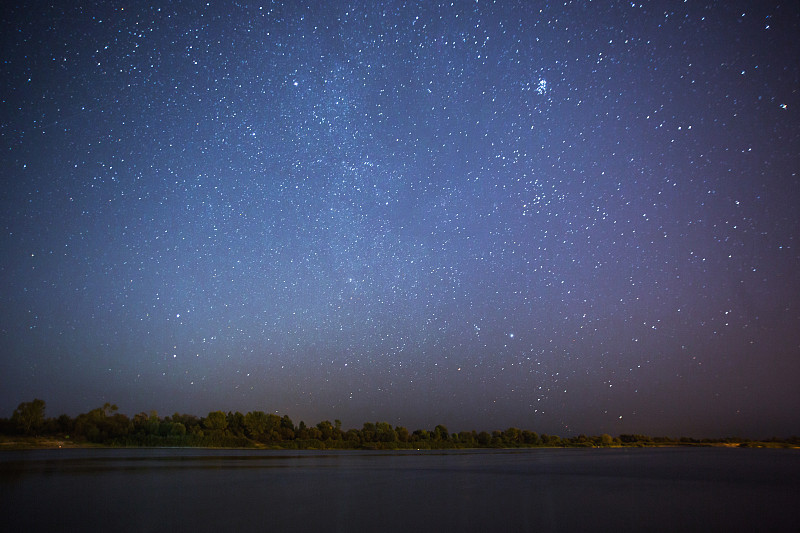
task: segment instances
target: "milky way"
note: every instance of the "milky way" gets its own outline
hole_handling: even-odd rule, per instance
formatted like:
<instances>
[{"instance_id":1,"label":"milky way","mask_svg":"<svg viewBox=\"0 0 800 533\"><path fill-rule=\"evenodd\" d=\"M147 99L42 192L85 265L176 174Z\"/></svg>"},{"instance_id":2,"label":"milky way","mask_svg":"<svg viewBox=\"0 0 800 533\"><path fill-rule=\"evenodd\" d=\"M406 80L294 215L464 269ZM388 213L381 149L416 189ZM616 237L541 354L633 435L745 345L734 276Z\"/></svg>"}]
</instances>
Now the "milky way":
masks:
<instances>
[{"instance_id":1,"label":"milky way","mask_svg":"<svg viewBox=\"0 0 800 533\"><path fill-rule=\"evenodd\" d=\"M313 423L341 418L346 428L381 419L415 429L443 423L453 430L520 428L565 435L581 432L768 436L799 432L800 376L800 178L800 7L794 2L480 2L275 2L262 5L181 2L145 7L102 4L80 8L40 6L4 10L2 17L2 238L0 242L0 417L36 396L48 401L48 415L83 412L112 401L124 412L268 411Z\"/></svg>"}]
</instances>

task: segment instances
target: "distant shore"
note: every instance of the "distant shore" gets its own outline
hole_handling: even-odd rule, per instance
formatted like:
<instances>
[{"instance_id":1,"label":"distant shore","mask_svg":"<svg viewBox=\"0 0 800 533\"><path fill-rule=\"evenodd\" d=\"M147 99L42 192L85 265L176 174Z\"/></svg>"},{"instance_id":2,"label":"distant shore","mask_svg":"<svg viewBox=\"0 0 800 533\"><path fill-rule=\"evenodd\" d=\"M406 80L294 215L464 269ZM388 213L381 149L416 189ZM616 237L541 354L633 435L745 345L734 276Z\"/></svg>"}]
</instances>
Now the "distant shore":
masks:
<instances>
[{"instance_id":1,"label":"distant shore","mask_svg":"<svg viewBox=\"0 0 800 533\"><path fill-rule=\"evenodd\" d=\"M326 420L310 425L301 420L298 425L287 415L259 411L239 412L212 411L202 417L185 413L162 417L155 411L138 413L132 417L119 413L116 404L106 403L100 407L74 417L64 414L54 418L45 417L45 402L41 399L20 403L9 419L0 418L0 449L119 448L173 448L283 450L433 450L567 448L693 447L700 446L779 448L800 448L800 436L745 439L740 436L708 438L653 436L644 434L594 435L581 434L565 437L513 427L503 429L450 432L442 423L431 429L410 429L383 421L364 422L361 428L344 429L340 420Z\"/></svg>"},{"instance_id":2,"label":"distant shore","mask_svg":"<svg viewBox=\"0 0 800 533\"><path fill-rule=\"evenodd\" d=\"M22 436L18 437L0 436L0 452L8 451L58 449L134 449L159 448L165 446L119 446L94 443L86 441L77 441L67 438L61 439L50 437L30 437ZM759 448L786 449L800 449L800 446L784 442L747 441L738 443L734 442L668 443L639 443L633 446L618 445L602 446L585 446L593 448L634 448L638 447L657 448L692 447ZM313 445L294 447L256 445L252 447L245 448L229 446L180 446L191 449L237 449L260 450L316 450L327 449L334 450L343 448L322 448ZM462 447L424 448L429 450L509 449L513 450L543 448L569 448L575 446L536 446L534 447ZM374 448L344 448L349 450L360 451L376 451ZM418 448L386 448L385 451L410 449Z\"/></svg>"}]
</instances>

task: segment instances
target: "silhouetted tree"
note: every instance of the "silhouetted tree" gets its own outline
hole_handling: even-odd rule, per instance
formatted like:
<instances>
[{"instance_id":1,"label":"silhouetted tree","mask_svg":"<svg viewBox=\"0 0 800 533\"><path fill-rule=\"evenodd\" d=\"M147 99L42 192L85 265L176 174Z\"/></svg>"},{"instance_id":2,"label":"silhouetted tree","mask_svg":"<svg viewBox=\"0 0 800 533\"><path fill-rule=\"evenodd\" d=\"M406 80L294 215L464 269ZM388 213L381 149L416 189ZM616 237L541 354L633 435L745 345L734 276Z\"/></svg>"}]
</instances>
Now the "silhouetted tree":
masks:
<instances>
[{"instance_id":1,"label":"silhouetted tree","mask_svg":"<svg viewBox=\"0 0 800 533\"><path fill-rule=\"evenodd\" d=\"M173 422L171 426L169 436L181 437L185 436L187 431L185 425L179 422Z\"/></svg>"},{"instance_id":2,"label":"silhouetted tree","mask_svg":"<svg viewBox=\"0 0 800 533\"><path fill-rule=\"evenodd\" d=\"M433 433L433 441L444 441L449 439L449 433L446 427L440 424L435 427Z\"/></svg>"},{"instance_id":3,"label":"silhouetted tree","mask_svg":"<svg viewBox=\"0 0 800 533\"><path fill-rule=\"evenodd\" d=\"M397 436L397 441L405 443L410 442L411 436L407 428L401 426L397 426L399 427L395 427L395 432Z\"/></svg>"},{"instance_id":4,"label":"silhouetted tree","mask_svg":"<svg viewBox=\"0 0 800 533\"><path fill-rule=\"evenodd\" d=\"M349 443L353 446L357 446L360 441L360 432L355 429L349 429L344 435L344 440Z\"/></svg>"},{"instance_id":5,"label":"silhouetted tree","mask_svg":"<svg viewBox=\"0 0 800 533\"><path fill-rule=\"evenodd\" d=\"M515 427L510 427L503 433L503 438L507 446L515 446L521 443L522 439L522 434L521 430Z\"/></svg>"},{"instance_id":6,"label":"silhouetted tree","mask_svg":"<svg viewBox=\"0 0 800 533\"><path fill-rule=\"evenodd\" d=\"M208 414L203 423L204 427L212 431L217 431L221 432L225 430L228 425L228 421L227 417L225 413L221 411L213 411Z\"/></svg>"},{"instance_id":7,"label":"silhouetted tree","mask_svg":"<svg viewBox=\"0 0 800 533\"><path fill-rule=\"evenodd\" d=\"M298 425L296 431L296 437L300 439L307 439L309 438L308 429L304 421L302 420L301 420Z\"/></svg>"},{"instance_id":8,"label":"silhouetted tree","mask_svg":"<svg viewBox=\"0 0 800 533\"><path fill-rule=\"evenodd\" d=\"M285 415L281 418L279 431L282 439L286 440L290 440L295 438L295 428L293 423L291 419L288 415Z\"/></svg>"},{"instance_id":9,"label":"silhouetted tree","mask_svg":"<svg viewBox=\"0 0 800 533\"><path fill-rule=\"evenodd\" d=\"M386 443L397 442L397 434L390 424L386 422L379 422L375 424L376 438L377 441Z\"/></svg>"},{"instance_id":10,"label":"silhouetted tree","mask_svg":"<svg viewBox=\"0 0 800 533\"><path fill-rule=\"evenodd\" d=\"M316 427L320 432L322 440L333 440L334 438L335 427L327 420L318 423Z\"/></svg>"},{"instance_id":11,"label":"silhouetted tree","mask_svg":"<svg viewBox=\"0 0 800 533\"><path fill-rule=\"evenodd\" d=\"M118 411L118 408L116 404L111 404L107 402L106 402L103 407L102 409L106 417L111 416L114 412Z\"/></svg>"},{"instance_id":12,"label":"silhouetted tree","mask_svg":"<svg viewBox=\"0 0 800 533\"><path fill-rule=\"evenodd\" d=\"M27 435L33 435L38 433L45 420L45 402L40 399L34 399L33 401L21 403L14 412L11 419L12 423L17 427L19 431Z\"/></svg>"},{"instance_id":13,"label":"silhouetted tree","mask_svg":"<svg viewBox=\"0 0 800 533\"><path fill-rule=\"evenodd\" d=\"M267 427L269 422L267 414L261 411L250 411L244 417L244 425L247 431L248 436L257 440L261 440L267 431Z\"/></svg>"},{"instance_id":14,"label":"silhouetted tree","mask_svg":"<svg viewBox=\"0 0 800 533\"><path fill-rule=\"evenodd\" d=\"M65 414L61 414L56 420L55 428L57 432L61 433L68 434L72 433L74 429L74 420L69 416Z\"/></svg>"},{"instance_id":15,"label":"silhouetted tree","mask_svg":"<svg viewBox=\"0 0 800 533\"><path fill-rule=\"evenodd\" d=\"M180 414L176 412L173 415L171 419L173 423L181 423L185 428L188 433L192 433L196 432L200 430L200 420L197 416L188 414Z\"/></svg>"},{"instance_id":16,"label":"silhouetted tree","mask_svg":"<svg viewBox=\"0 0 800 533\"><path fill-rule=\"evenodd\" d=\"M527 430L522 430L522 439L525 444L530 446L534 446L540 443L539 439L539 435L535 432Z\"/></svg>"},{"instance_id":17,"label":"silhouetted tree","mask_svg":"<svg viewBox=\"0 0 800 533\"><path fill-rule=\"evenodd\" d=\"M376 441L376 427L374 423L369 422L365 422L362 427L360 434L361 434L361 443L370 443Z\"/></svg>"},{"instance_id":18,"label":"silhouetted tree","mask_svg":"<svg viewBox=\"0 0 800 533\"><path fill-rule=\"evenodd\" d=\"M244 437L246 429L244 422L244 416L241 412L235 411L237 412L228 412L226 417L228 422L228 426L227 428L228 432L235 436Z\"/></svg>"}]
</instances>

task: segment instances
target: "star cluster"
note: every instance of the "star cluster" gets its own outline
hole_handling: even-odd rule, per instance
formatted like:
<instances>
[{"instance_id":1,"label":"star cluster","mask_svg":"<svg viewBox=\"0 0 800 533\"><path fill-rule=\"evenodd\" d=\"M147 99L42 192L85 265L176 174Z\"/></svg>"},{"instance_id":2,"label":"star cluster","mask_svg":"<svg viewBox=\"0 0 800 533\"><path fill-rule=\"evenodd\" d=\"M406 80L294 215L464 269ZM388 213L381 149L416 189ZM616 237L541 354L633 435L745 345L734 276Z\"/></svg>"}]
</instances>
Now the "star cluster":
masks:
<instances>
[{"instance_id":1,"label":"star cluster","mask_svg":"<svg viewBox=\"0 0 800 533\"><path fill-rule=\"evenodd\" d=\"M521 427L558 434L630 432L709 435L796 432L800 399L799 223L800 9L791 3L711 2L480 2L275 2L252 4L174 2L146 7L108 2L82 7L40 5L8 9L2 16L2 169L0 404L6 412L36 396L67 412L82 412L110 400L126 411L207 413L211 409L275 411L312 422L337 418L352 426L381 419L415 428L444 423L455 430Z\"/></svg>"}]
</instances>

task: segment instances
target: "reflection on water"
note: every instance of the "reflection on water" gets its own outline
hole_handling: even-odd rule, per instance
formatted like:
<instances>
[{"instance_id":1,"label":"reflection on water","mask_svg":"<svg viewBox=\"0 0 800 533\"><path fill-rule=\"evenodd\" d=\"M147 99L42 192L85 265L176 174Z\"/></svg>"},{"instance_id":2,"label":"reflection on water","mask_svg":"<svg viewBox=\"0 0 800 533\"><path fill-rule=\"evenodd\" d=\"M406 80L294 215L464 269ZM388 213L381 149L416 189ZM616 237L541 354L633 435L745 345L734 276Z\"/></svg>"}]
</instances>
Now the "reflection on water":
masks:
<instances>
[{"instance_id":1,"label":"reflection on water","mask_svg":"<svg viewBox=\"0 0 800 533\"><path fill-rule=\"evenodd\" d=\"M679 449L556 449L512 451L411 452L203 450L197 449L53 450L0 453L0 508L7 531L286 531L498 531L547 531L616 530L684 531L733 529L794 530L800 522L800 454L797 450Z\"/></svg>"}]
</instances>

